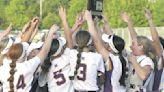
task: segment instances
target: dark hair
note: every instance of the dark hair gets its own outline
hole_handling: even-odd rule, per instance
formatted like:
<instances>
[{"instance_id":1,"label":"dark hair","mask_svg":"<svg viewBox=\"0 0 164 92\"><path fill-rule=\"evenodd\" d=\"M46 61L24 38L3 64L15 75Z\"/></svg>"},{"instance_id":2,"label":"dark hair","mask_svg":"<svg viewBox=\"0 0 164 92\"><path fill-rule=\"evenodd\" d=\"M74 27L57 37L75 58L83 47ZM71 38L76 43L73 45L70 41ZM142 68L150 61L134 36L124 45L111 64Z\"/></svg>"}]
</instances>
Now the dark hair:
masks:
<instances>
[{"instance_id":1,"label":"dark hair","mask_svg":"<svg viewBox=\"0 0 164 92\"><path fill-rule=\"evenodd\" d=\"M159 36L159 39L162 46L164 49L164 39L163 38Z\"/></svg>"},{"instance_id":2,"label":"dark hair","mask_svg":"<svg viewBox=\"0 0 164 92\"><path fill-rule=\"evenodd\" d=\"M126 73L127 72L126 61L122 55L122 51L124 50L125 45L125 41L120 37L116 35L114 35L113 38L113 43L115 47L118 51L119 52L118 55L119 53L119 58L122 64L122 73L121 77L119 81L121 85L125 86L125 80L127 76Z\"/></svg>"},{"instance_id":3,"label":"dark hair","mask_svg":"<svg viewBox=\"0 0 164 92\"><path fill-rule=\"evenodd\" d=\"M10 72L10 77L8 78L10 89L10 91L8 92L14 92L14 82L13 84L14 80L14 76L15 72L16 62L19 58L21 55L23 51L23 45L20 43L16 43L18 44L13 44L10 48L7 54L7 57L13 61L10 63L11 70L10 68L9 74Z\"/></svg>"},{"instance_id":4,"label":"dark hair","mask_svg":"<svg viewBox=\"0 0 164 92\"><path fill-rule=\"evenodd\" d=\"M90 36L89 32L83 30L79 30L81 31L77 32L76 37L76 43L78 52L77 57L77 63L75 68L76 68L74 72L74 76L71 76L70 80L71 78L71 80L74 79L74 78L77 74L77 72L79 68L81 61L81 54L83 50L84 47L88 47L87 44L89 41L91 37L91 34Z\"/></svg>"},{"instance_id":5,"label":"dark hair","mask_svg":"<svg viewBox=\"0 0 164 92\"><path fill-rule=\"evenodd\" d=\"M57 39L53 39L50 50L47 56L47 58L46 58L41 66L42 72L47 73L48 72L51 65L51 59L52 57L51 56L58 50L59 46L59 41Z\"/></svg>"}]
</instances>

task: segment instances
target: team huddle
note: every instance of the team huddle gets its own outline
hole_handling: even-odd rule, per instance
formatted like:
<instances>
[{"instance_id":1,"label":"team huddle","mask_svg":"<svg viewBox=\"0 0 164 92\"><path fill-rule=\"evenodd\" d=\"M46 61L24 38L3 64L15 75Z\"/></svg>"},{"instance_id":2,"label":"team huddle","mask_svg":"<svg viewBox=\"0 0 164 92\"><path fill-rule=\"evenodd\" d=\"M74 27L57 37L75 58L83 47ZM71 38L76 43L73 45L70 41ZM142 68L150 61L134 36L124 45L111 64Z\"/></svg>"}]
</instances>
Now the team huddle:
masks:
<instances>
[{"instance_id":1,"label":"team huddle","mask_svg":"<svg viewBox=\"0 0 164 92\"><path fill-rule=\"evenodd\" d=\"M16 37L9 37L7 36L13 28L11 24L4 32L0 33L0 92L164 92L164 54L163 50L164 46L164 39L158 35L157 31L153 23L152 18L150 11L146 9L144 13L149 25L152 38L151 40L145 36L139 36L135 31L130 16L125 12L121 13L121 17L124 22L127 23L130 35L132 40L130 48L131 48L131 52L128 52L125 47L125 43L124 39L117 35L115 35L109 25L107 17L104 15L102 15L103 28L99 27L97 18L92 18L91 12L87 10L83 12L78 15L75 23L72 28L69 27L66 16L66 11L63 7L59 7L59 16L62 22L64 30L64 36L59 35L59 28L56 24L52 25L48 33L42 36L38 42L34 42L34 38L38 31L38 26L40 21L38 17L36 17L31 20L23 27L22 32ZM81 30L82 27L86 21L89 30Z\"/></svg>"}]
</instances>

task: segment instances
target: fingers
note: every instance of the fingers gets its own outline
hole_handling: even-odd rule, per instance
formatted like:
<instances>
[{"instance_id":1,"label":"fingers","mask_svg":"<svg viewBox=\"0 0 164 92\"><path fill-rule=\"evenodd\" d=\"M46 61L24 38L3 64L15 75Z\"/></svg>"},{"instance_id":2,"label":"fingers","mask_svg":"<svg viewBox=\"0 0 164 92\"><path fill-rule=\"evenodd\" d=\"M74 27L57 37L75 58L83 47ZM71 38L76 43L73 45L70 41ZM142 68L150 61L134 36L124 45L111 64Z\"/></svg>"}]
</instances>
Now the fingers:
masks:
<instances>
[{"instance_id":1,"label":"fingers","mask_svg":"<svg viewBox=\"0 0 164 92\"><path fill-rule=\"evenodd\" d=\"M121 15L121 17L123 21L128 23L131 19L130 18L127 12L122 12Z\"/></svg>"},{"instance_id":2,"label":"fingers","mask_svg":"<svg viewBox=\"0 0 164 92\"><path fill-rule=\"evenodd\" d=\"M53 24L50 29L50 33L53 34L58 30L59 30L59 26L58 26L55 24Z\"/></svg>"},{"instance_id":3,"label":"fingers","mask_svg":"<svg viewBox=\"0 0 164 92\"><path fill-rule=\"evenodd\" d=\"M11 22L10 24L7 28L6 31L10 32L13 28L13 24Z\"/></svg>"},{"instance_id":4,"label":"fingers","mask_svg":"<svg viewBox=\"0 0 164 92\"><path fill-rule=\"evenodd\" d=\"M152 18L152 16L150 10L145 8L144 11L145 16L148 20Z\"/></svg>"},{"instance_id":5,"label":"fingers","mask_svg":"<svg viewBox=\"0 0 164 92\"><path fill-rule=\"evenodd\" d=\"M58 10L59 15L62 20L66 18L66 11L64 7L62 6L60 6Z\"/></svg>"},{"instance_id":6,"label":"fingers","mask_svg":"<svg viewBox=\"0 0 164 92\"><path fill-rule=\"evenodd\" d=\"M84 19L87 20L92 20L92 16L91 11L85 10Z\"/></svg>"},{"instance_id":7,"label":"fingers","mask_svg":"<svg viewBox=\"0 0 164 92\"><path fill-rule=\"evenodd\" d=\"M39 17L35 16L37 17L34 17L31 21L31 25L30 26L34 28L38 25L39 21Z\"/></svg>"}]
</instances>

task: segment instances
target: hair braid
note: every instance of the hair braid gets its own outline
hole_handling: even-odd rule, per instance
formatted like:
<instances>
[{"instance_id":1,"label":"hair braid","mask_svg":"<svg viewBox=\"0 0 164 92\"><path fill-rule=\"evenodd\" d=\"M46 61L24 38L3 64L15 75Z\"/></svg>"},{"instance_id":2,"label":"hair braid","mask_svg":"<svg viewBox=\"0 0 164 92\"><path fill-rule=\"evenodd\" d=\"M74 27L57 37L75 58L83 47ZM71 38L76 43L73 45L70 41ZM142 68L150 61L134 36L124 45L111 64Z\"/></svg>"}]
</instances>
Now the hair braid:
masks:
<instances>
[{"instance_id":1,"label":"hair braid","mask_svg":"<svg viewBox=\"0 0 164 92\"><path fill-rule=\"evenodd\" d=\"M16 64L16 60L12 60L12 62L10 64L11 70L10 68L9 74L10 72L10 77L8 78L10 89L10 91L8 92L14 92L14 82L13 84L14 80L14 77Z\"/></svg>"},{"instance_id":2,"label":"hair braid","mask_svg":"<svg viewBox=\"0 0 164 92\"><path fill-rule=\"evenodd\" d=\"M83 50L83 48L78 48L78 52L79 52L77 55L77 63L75 67L74 76L70 76L70 80L73 80L77 74L78 72L79 67L81 62L81 54Z\"/></svg>"},{"instance_id":3,"label":"hair braid","mask_svg":"<svg viewBox=\"0 0 164 92\"><path fill-rule=\"evenodd\" d=\"M11 59L12 62L10 64L10 68L11 68L9 72L10 74L10 76L7 81L9 81L9 83L10 91L8 92L14 92L14 82L13 84L14 80L14 75L16 71L15 72L16 62L18 60L21 55L23 51L23 45L20 43L16 43L18 44L13 44L10 48L7 54L7 56L10 60Z\"/></svg>"}]
</instances>

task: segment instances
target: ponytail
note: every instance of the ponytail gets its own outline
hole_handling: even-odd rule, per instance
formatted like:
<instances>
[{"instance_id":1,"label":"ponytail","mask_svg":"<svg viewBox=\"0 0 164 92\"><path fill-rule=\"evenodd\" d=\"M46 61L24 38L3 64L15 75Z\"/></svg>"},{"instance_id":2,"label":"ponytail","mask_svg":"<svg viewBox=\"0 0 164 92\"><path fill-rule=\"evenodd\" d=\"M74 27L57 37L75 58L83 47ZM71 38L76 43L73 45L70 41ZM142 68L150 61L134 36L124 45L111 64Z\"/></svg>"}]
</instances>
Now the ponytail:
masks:
<instances>
[{"instance_id":1,"label":"ponytail","mask_svg":"<svg viewBox=\"0 0 164 92\"><path fill-rule=\"evenodd\" d=\"M51 65L51 59L49 54L47 58L46 58L41 66L42 72L46 74L48 72Z\"/></svg>"},{"instance_id":2,"label":"ponytail","mask_svg":"<svg viewBox=\"0 0 164 92\"><path fill-rule=\"evenodd\" d=\"M83 50L83 48L78 48L78 52L79 52L77 55L77 63L75 67L74 76L70 76L70 80L73 80L77 74L79 72L77 72L79 68L81 61L81 54Z\"/></svg>"},{"instance_id":3,"label":"ponytail","mask_svg":"<svg viewBox=\"0 0 164 92\"><path fill-rule=\"evenodd\" d=\"M128 72L126 65L126 61L122 55L123 54L119 54L119 58L122 64L122 73L121 77L119 81L121 85L126 86L125 81L127 77L127 70Z\"/></svg>"},{"instance_id":4,"label":"ponytail","mask_svg":"<svg viewBox=\"0 0 164 92\"><path fill-rule=\"evenodd\" d=\"M14 92L14 82L13 84L14 80L14 77L16 64L16 60L12 60L12 63L11 61L10 66L11 68L9 74L10 72L10 77L8 78L10 90L9 92Z\"/></svg>"}]
</instances>

